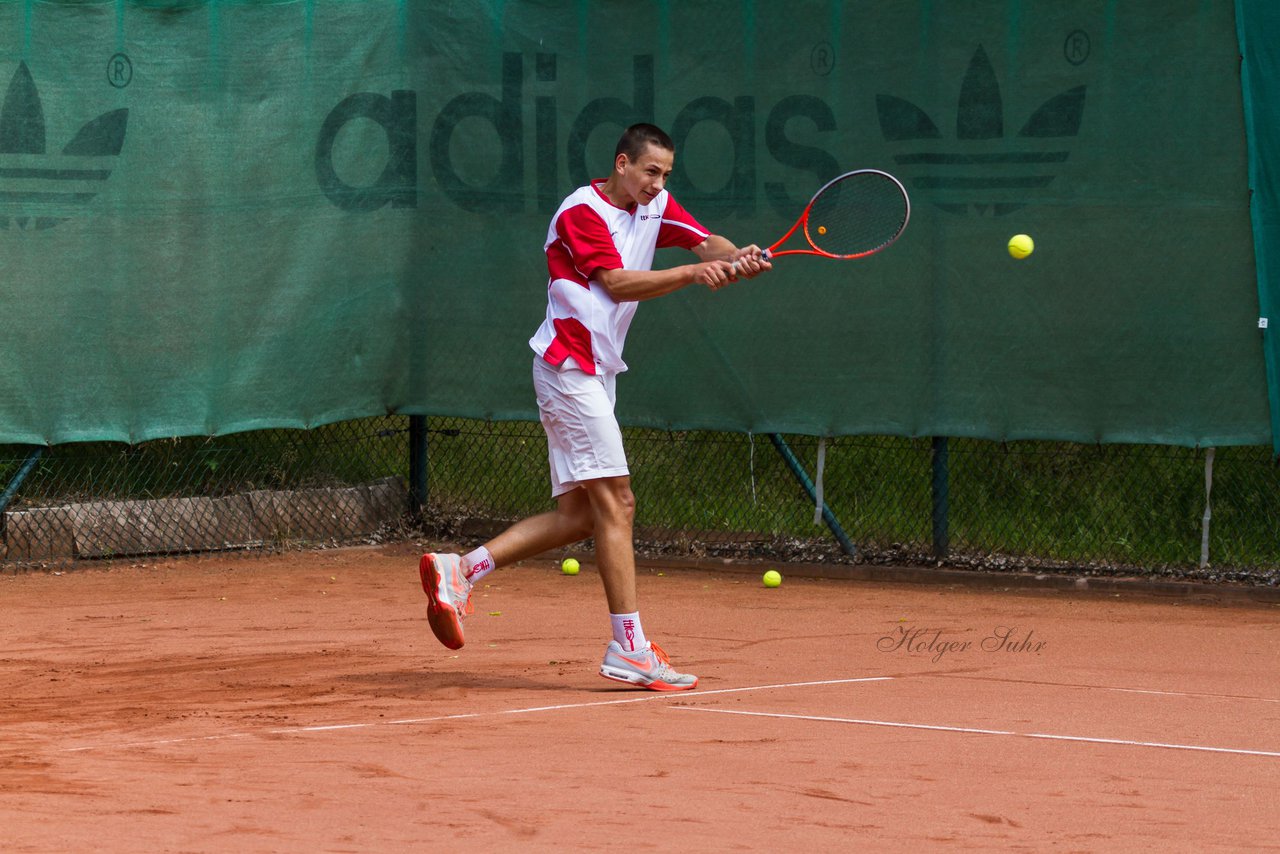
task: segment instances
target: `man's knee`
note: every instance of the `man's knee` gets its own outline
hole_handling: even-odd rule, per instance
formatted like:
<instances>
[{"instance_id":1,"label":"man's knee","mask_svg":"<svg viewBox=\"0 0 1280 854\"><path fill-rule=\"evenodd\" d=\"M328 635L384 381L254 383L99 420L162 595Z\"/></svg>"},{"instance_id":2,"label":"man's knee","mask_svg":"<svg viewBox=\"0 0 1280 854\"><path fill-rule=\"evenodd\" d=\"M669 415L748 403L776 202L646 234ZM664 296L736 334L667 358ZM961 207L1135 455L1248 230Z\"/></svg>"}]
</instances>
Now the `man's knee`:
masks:
<instances>
[{"instance_id":1,"label":"man's knee","mask_svg":"<svg viewBox=\"0 0 1280 854\"><path fill-rule=\"evenodd\" d=\"M628 521L634 520L636 505L636 500L633 492L628 485L619 494L619 502L622 512Z\"/></svg>"},{"instance_id":2,"label":"man's knee","mask_svg":"<svg viewBox=\"0 0 1280 854\"><path fill-rule=\"evenodd\" d=\"M630 480L626 476L617 478L604 478L590 482L586 487L590 499L592 516L597 520L618 523L630 523L634 518L636 500L630 486Z\"/></svg>"}]
</instances>

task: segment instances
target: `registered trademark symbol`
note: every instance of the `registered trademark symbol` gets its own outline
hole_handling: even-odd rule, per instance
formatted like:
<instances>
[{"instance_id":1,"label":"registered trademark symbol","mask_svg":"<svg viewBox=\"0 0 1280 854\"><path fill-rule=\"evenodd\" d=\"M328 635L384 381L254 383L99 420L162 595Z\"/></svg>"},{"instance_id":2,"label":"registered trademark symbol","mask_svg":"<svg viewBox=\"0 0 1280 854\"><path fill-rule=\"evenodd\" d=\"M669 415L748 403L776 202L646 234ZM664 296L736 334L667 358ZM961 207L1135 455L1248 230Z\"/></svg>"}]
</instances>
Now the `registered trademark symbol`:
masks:
<instances>
[{"instance_id":1,"label":"registered trademark symbol","mask_svg":"<svg viewBox=\"0 0 1280 854\"><path fill-rule=\"evenodd\" d=\"M133 74L132 64L127 55L123 53L117 53L111 57L107 64L106 73L109 84L116 88L125 88L131 81Z\"/></svg>"},{"instance_id":2,"label":"registered trademark symbol","mask_svg":"<svg viewBox=\"0 0 1280 854\"><path fill-rule=\"evenodd\" d=\"M811 70L818 76L828 76L833 69L835 59L834 50L831 44L827 42L821 42L813 47L810 57Z\"/></svg>"},{"instance_id":3,"label":"registered trademark symbol","mask_svg":"<svg viewBox=\"0 0 1280 854\"><path fill-rule=\"evenodd\" d=\"M1077 66L1081 65L1089 58L1091 47L1090 40L1087 33L1082 30L1076 30L1067 35L1063 48L1065 59L1071 64Z\"/></svg>"}]
</instances>

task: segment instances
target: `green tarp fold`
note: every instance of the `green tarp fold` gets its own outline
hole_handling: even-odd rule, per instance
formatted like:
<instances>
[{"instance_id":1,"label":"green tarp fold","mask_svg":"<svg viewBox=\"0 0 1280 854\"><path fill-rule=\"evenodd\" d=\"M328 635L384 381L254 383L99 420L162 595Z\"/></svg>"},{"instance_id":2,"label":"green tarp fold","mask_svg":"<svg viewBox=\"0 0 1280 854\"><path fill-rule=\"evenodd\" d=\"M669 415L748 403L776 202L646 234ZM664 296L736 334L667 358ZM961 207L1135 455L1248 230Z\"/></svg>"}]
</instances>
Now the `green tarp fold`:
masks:
<instances>
[{"instance_id":1,"label":"green tarp fold","mask_svg":"<svg viewBox=\"0 0 1280 854\"><path fill-rule=\"evenodd\" d=\"M1273 450L1280 457L1280 337L1280 235L1280 8L1275 3L1258 0L1238 0L1236 5L1244 92L1244 108L1249 145L1249 172L1260 312L1259 325L1262 330L1269 395Z\"/></svg>"}]
</instances>

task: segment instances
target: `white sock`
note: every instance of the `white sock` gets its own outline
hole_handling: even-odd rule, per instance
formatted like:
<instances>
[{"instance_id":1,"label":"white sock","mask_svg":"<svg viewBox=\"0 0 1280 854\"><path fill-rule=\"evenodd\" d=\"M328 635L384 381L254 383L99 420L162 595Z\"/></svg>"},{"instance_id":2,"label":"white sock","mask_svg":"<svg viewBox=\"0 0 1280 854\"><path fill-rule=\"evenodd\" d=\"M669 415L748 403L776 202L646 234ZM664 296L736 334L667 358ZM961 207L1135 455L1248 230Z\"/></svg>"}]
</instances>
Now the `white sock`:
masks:
<instances>
[{"instance_id":1,"label":"white sock","mask_svg":"<svg viewBox=\"0 0 1280 854\"><path fill-rule=\"evenodd\" d=\"M644 650L648 648L648 642L643 633L638 612L626 614L610 614L614 638L625 651L631 651Z\"/></svg>"},{"instance_id":2,"label":"white sock","mask_svg":"<svg viewBox=\"0 0 1280 854\"><path fill-rule=\"evenodd\" d=\"M464 574L473 584L497 568L490 553L486 547L482 546L462 557Z\"/></svg>"}]
</instances>

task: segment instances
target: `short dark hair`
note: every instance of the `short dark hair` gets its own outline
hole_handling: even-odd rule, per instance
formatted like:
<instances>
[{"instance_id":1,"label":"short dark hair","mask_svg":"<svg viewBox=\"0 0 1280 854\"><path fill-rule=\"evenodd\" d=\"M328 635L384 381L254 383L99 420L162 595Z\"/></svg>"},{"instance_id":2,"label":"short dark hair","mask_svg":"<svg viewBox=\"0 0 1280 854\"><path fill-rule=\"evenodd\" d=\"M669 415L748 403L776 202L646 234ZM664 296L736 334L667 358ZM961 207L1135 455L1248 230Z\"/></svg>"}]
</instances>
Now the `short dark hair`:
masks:
<instances>
[{"instance_id":1,"label":"short dark hair","mask_svg":"<svg viewBox=\"0 0 1280 854\"><path fill-rule=\"evenodd\" d=\"M665 131L655 125L647 123L636 123L627 128L619 139L615 152L615 161L618 155L626 154L629 160L635 160L641 155L649 144L674 152L675 148L673 140Z\"/></svg>"}]
</instances>

